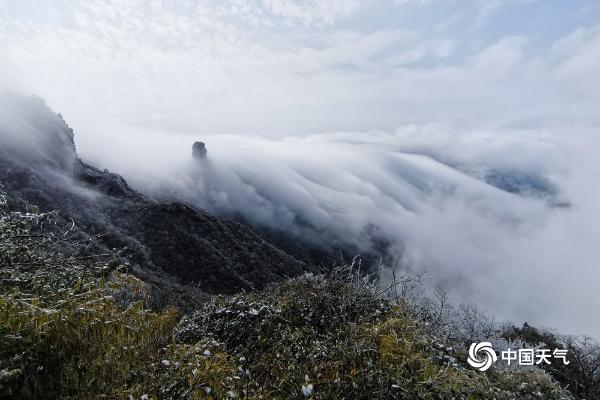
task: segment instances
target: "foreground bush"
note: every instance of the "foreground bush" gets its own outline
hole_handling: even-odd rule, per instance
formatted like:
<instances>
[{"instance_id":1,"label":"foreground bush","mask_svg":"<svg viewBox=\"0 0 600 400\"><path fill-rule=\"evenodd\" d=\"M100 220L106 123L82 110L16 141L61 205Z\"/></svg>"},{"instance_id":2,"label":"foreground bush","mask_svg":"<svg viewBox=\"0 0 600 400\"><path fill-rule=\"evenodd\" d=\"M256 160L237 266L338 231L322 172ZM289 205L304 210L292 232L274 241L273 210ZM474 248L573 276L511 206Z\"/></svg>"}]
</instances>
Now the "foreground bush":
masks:
<instances>
[{"instance_id":1,"label":"foreground bush","mask_svg":"<svg viewBox=\"0 0 600 400\"><path fill-rule=\"evenodd\" d=\"M121 310L107 293L104 287L93 287L83 285L69 291L63 300L53 304L46 304L43 299L14 292L0 296L0 324L2 328L2 373L0 380L3 394L34 399L63 397L90 398L100 394L113 395L124 393L131 383L145 379L141 368L159 348L161 338L168 337L174 321L174 312L156 314L145 312L140 303Z\"/></svg>"},{"instance_id":2,"label":"foreground bush","mask_svg":"<svg viewBox=\"0 0 600 400\"><path fill-rule=\"evenodd\" d=\"M337 271L337 276L305 276L272 286L263 292L227 297L216 297L192 315L182 319L175 330L175 341L195 347L198 353L213 345L209 353L228 354L238 367L231 393L241 398L288 399L293 398L332 399L559 399L570 399L570 395L559 387L545 372L537 369L513 371L492 371L488 374L477 373L465 367L453 349L436 342L402 305L394 305L381 299L366 281L353 279L351 273L345 277ZM210 388L203 382L197 381L176 390L197 394L198 398Z\"/></svg>"},{"instance_id":3,"label":"foreground bush","mask_svg":"<svg viewBox=\"0 0 600 400\"><path fill-rule=\"evenodd\" d=\"M95 398L100 395L121 398L133 382L148 379L142 368L152 360L162 342L168 339L176 320L176 314L172 309L156 314L144 309L145 288L142 282L131 276L119 272L112 262L93 256L82 254L84 245L77 242L77 233L73 225L62 227L55 223L54 214L8 212L4 198L0 196L0 396L12 398ZM122 296L125 289L128 296Z\"/></svg>"}]
</instances>

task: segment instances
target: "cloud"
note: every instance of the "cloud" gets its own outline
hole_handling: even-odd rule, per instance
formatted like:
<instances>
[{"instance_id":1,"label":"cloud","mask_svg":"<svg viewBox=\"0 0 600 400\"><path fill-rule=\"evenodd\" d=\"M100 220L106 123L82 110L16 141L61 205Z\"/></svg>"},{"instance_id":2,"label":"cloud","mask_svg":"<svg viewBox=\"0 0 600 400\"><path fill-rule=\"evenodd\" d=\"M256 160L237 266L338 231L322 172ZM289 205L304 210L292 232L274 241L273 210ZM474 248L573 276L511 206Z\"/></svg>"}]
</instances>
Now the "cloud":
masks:
<instances>
[{"instance_id":1,"label":"cloud","mask_svg":"<svg viewBox=\"0 0 600 400\"><path fill-rule=\"evenodd\" d=\"M391 129L400 124L442 121L472 124L499 124L522 123L523 118L576 118L591 121L597 120L592 97L595 86L587 83L593 78L594 58L594 28L584 28L571 54L558 49L562 45L538 47L531 37L510 35L469 48L463 39L436 33L388 26L331 28L287 27L284 16L278 17L265 8L247 7L248 3L227 2L216 6L204 2L166 3L152 7L121 6L114 2L79 3L57 12L63 19L36 21L35 12L24 19L8 13L0 32L0 52L5 62L0 67L4 86L39 94L68 116L77 129L96 115L95 110L102 110L102 116L92 126L116 120L146 127L202 133L303 134L328 130Z\"/></svg>"},{"instance_id":2,"label":"cloud","mask_svg":"<svg viewBox=\"0 0 600 400\"><path fill-rule=\"evenodd\" d=\"M316 0L306 1L284 0L263 0L263 3L268 10L275 15L283 17L288 22L298 22L304 25L310 26L315 25L331 25L340 20L353 14L360 8L362 1L358 0Z\"/></svg>"},{"instance_id":3,"label":"cloud","mask_svg":"<svg viewBox=\"0 0 600 400\"><path fill-rule=\"evenodd\" d=\"M589 316L600 304L595 288L600 272L597 268L596 241L600 234L596 226L586 222L598 217L597 204L600 192L591 184L600 174L592 149L598 144L594 131L582 132L577 143L570 141L569 132L483 129L464 131L448 125L403 126L394 133L376 132L352 132L272 139L243 136L220 136L203 139L208 143L208 160L196 163L188 157L190 141L186 136L173 138L166 149L162 138L155 138L155 145L147 146L137 162L125 161L119 166L137 187L162 195L166 193L221 215L240 215L253 223L333 245L340 239L354 243L366 252L375 242L391 243L390 251L406 269L430 274L430 284L448 287L455 301L475 302L501 318L552 326L565 332L598 334L600 327L596 321L571 312L574 308ZM510 193L502 188L521 187L522 193ZM134 146L123 151L136 157ZM579 296L567 295L576 286ZM160 168L151 169L160 159Z\"/></svg>"},{"instance_id":4,"label":"cloud","mask_svg":"<svg viewBox=\"0 0 600 400\"><path fill-rule=\"evenodd\" d=\"M562 81L569 85L571 85L584 95L589 96L597 100L600 99L600 91L597 85L592 84L597 78L596 72L600 67L600 62L597 56L600 52L600 27L596 26L591 28L580 28L555 43L552 47L553 54L557 59L558 66L556 70L556 76Z\"/></svg>"},{"instance_id":5,"label":"cloud","mask_svg":"<svg viewBox=\"0 0 600 400\"><path fill-rule=\"evenodd\" d=\"M424 5L432 2L432 0L392 0L392 3L396 5L417 5L422 6Z\"/></svg>"}]
</instances>

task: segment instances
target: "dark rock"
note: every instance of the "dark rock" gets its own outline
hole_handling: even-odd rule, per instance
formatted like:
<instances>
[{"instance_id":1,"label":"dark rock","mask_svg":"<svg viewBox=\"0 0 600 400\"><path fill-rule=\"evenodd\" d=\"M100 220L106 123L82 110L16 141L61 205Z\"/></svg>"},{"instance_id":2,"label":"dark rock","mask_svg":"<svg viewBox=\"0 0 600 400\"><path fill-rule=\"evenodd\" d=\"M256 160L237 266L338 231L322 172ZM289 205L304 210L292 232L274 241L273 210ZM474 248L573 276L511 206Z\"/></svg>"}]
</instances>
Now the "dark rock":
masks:
<instances>
[{"instance_id":1,"label":"dark rock","mask_svg":"<svg viewBox=\"0 0 600 400\"><path fill-rule=\"evenodd\" d=\"M205 144L205 143L197 141L193 144L192 149L192 156L197 159L202 159L206 158L207 154L207 150Z\"/></svg>"}]
</instances>

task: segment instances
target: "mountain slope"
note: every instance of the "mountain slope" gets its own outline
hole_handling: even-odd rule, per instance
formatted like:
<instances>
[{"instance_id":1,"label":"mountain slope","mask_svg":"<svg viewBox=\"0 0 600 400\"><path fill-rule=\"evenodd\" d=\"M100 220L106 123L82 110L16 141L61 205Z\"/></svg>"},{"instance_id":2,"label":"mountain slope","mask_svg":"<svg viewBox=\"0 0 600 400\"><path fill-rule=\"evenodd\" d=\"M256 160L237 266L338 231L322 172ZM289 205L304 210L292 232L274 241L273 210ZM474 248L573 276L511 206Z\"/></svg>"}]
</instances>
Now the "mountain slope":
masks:
<instances>
[{"instance_id":1,"label":"mountain slope","mask_svg":"<svg viewBox=\"0 0 600 400\"><path fill-rule=\"evenodd\" d=\"M73 140L73 132L59 115L54 114L41 100L12 94L4 97L0 104L2 119L0 123L0 178L9 193L9 205L21 209L29 204L36 204L42 211L61 210L61 217L67 220L71 219L84 231L90 233L88 240L100 252L116 250L134 262L133 270L139 276L160 286L166 281L173 285L182 284L199 287L203 292L226 293L261 288L264 284L315 269L276 247L247 227L237 222L216 217L181 203L162 203L133 190L121 176L85 164L77 156Z\"/></svg>"}]
</instances>

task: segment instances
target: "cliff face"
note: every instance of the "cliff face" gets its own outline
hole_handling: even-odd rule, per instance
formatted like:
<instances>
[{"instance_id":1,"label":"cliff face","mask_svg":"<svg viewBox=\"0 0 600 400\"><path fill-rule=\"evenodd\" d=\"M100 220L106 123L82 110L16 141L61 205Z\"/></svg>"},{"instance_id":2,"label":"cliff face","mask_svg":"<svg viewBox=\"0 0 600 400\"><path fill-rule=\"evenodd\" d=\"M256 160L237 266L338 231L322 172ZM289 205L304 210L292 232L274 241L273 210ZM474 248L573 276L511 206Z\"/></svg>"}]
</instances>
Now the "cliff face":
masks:
<instances>
[{"instance_id":1,"label":"cliff face","mask_svg":"<svg viewBox=\"0 0 600 400\"><path fill-rule=\"evenodd\" d=\"M72 170L77 160L73 138L73 131L67 125L60 115L56 114L47 107L42 99L34 97L28 97L4 91L0 96L0 154L5 158L9 158L16 163L34 164L39 167L46 167L65 171Z\"/></svg>"},{"instance_id":2,"label":"cliff face","mask_svg":"<svg viewBox=\"0 0 600 400\"><path fill-rule=\"evenodd\" d=\"M267 283L298 275L314 268L281 250L243 224L214 216L180 203L162 203L133 190L121 176L88 165L78 159L73 141L73 133L61 116L53 113L40 99L11 95L3 98L0 104L0 180L8 190L10 207L22 209L29 204L35 204L44 211L60 210L62 218L73 221L89 235L88 241L101 252L117 250L134 262L133 272L162 293L156 301L160 303L169 302L165 298L177 293L186 292L189 287L199 287L203 292L218 293L230 293L262 287Z\"/></svg>"}]
</instances>

